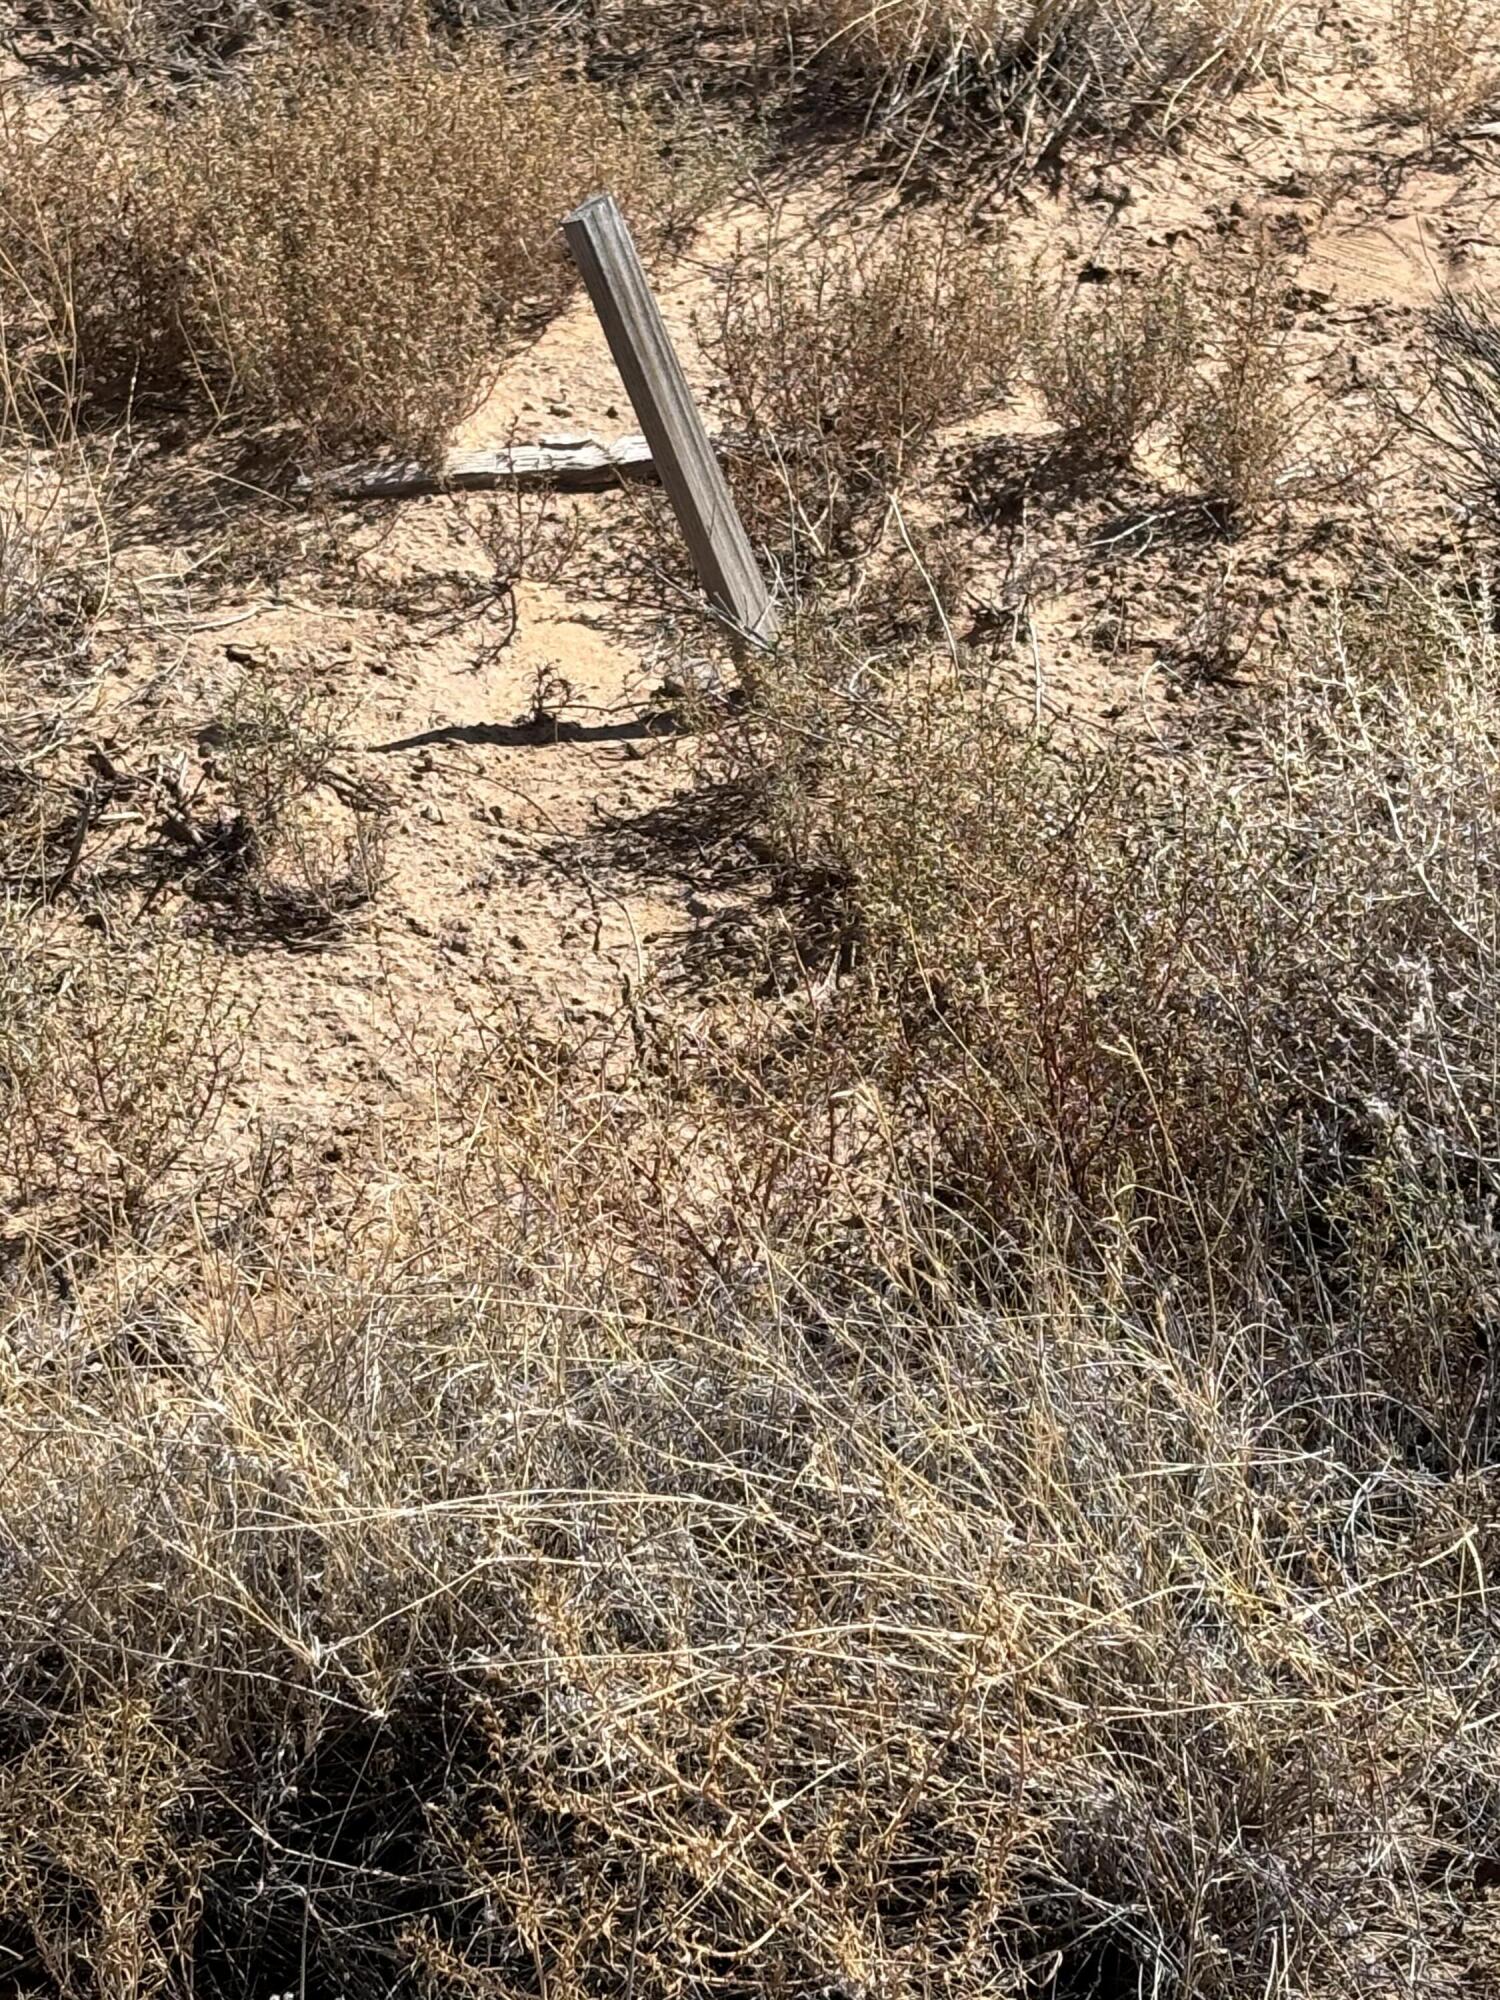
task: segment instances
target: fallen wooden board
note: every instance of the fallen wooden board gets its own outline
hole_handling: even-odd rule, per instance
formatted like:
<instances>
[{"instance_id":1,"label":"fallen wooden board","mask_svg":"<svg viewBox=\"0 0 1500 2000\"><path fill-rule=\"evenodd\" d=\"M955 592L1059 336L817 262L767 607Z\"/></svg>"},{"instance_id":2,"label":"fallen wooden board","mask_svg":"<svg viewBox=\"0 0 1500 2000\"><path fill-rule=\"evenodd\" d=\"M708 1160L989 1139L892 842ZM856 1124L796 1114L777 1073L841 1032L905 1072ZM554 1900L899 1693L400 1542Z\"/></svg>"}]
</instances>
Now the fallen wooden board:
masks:
<instances>
[{"instance_id":1,"label":"fallen wooden board","mask_svg":"<svg viewBox=\"0 0 1500 2000\"><path fill-rule=\"evenodd\" d=\"M657 476L653 456L644 436L633 432L604 445L593 438L553 437L538 444L450 452L437 466L413 461L345 465L317 477L304 476L297 481L298 491L324 493L339 499L394 498L468 490L488 490L513 486L553 488L559 490L598 490L613 486L623 479L650 479Z\"/></svg>"}]
</instances>

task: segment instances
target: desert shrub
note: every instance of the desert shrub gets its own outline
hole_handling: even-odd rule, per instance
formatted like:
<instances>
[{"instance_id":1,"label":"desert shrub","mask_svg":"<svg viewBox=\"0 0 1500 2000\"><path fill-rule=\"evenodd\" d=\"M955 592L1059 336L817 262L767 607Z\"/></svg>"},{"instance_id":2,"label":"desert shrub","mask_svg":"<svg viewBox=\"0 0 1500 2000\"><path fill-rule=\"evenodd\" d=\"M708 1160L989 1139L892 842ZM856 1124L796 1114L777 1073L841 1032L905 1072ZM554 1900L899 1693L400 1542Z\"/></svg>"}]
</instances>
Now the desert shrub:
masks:
<instances>
[{"instance_id":1,"label":"desert shrub","mask_svg":"<svg viewBox=\"0 0 1500 2000\"><path fill-rule=\"evenodd\" d=\"M192 231L189 193L166 146L150 146L158 124L151 116L104 115L86 122L67 123L43 139L20 116L7 116L0 131L0 290L7 371L22 375L27 393L15 416L66 433L80 414L178 385L193 372L193 330L186 304Z\"/></svg>"},{"instance_id":2,"label":"desert shrub","mask_svg":"<svg viewBox=\"0 0 1500 2000\"><path fill-rule=\"evenodd\" d=\"M1202 343L1201 315L1191 287L1181 274L1169 274L1141 287L1053 297L1037 292L1031 303L1030 367L1048 414L1062 429L1069 448L1108 459L1124 460L1145 434L1170 416L1179 406Z\"/></svg>"},{"instance_id":3,"label":"desert shrub","mask_svg":"<svg viewBox=\"0 0 1500 2000\"><path fill-rule=\"evenodd\" d=\"M730 271L716 324L706 330L707 345L728 386L736 490L752 531L796 574L854 552L878 505L940 426L1005 393L1019 348L1017 293L1003 259L945 227L897 224L867 248L786 245L773 235L760 250L740 254Z\"/></svg>"},{"instance_id":4,"label":"desert shrub","mask_svg":"<svg viewBox=\"0 0 1500 2000\"><path fill-rule=\"evenodd\" d=\"M165 824L173 874L238 934L305 942L337 933L350 915L374 899L384 878L388 817L386 796L348 773L340 759L347 745L348 710L338 699L268 666L248 668L208 731L207 791L168 814Z\"/></svg>"},{"instance_id":5,"label":"desert shrub","mask_svg":"<svg viewBox=\"0 0 1500 2000\"><path fill-rule=\"evenodd\" d=\"M92 65L195 79L274 46L292 32L330 33L384 51L420 44L432 33L451 35L483 30L508 46L533 43L578 29L586 13L582 0L16 0L16 38L56 48Z\"/></svg>"},{"instance_id":6,"label":"desert shrub","mask_svg":"<svg viewBox=\"0 0 1500 2000\"><path fill-rule=\"evenodd\" d=\"M1500 1677L1487 1584L1497 1548L1495 1359L1496 659L1493 618L1402 589L1315 634L1229 735L1161 766L1022 733L976 660L850 659L836 627L795 627L736 723L782 849L844 895L854 933L850 977L800 979L796 1009L732 1039L717 1020L631 1073L486 1021L474 1056L433 1063L433 1129L389 1117L341 1147L337 1182L309 1144L202 1184L236 1052L221 982L192 941L5 930L0 958L0 1085L7 1213L0 1282L0 1932L9 1974L74 2000L257 1991L632 1992L641 2000L736 2000L748 1987L911 1996L1153 1990L1168 2000L1354 2000L1398 1962L1431 1991L1489 1991L1500 1971L1486 1905L1500 1789ZM214 781L264 817L328 778L337 728L258 680L230 703Z\"/></svg>"},{"instance_id":7,"label":"desert shrub","mask_svg":"<svg viewBox=\"0 0 1500 2000\"><path fill-rule=\"evenodd\" d=\"M124 512L121 489L129 473L124 458L87 454L72 435L55 436L45 458L30 449L23 433L38 413L33 384L10 375L0 406L0 894L49 900L67 886L81 860L89 813L76 785L79 745L92 721L100 680L119 655L132 594L115 576L112 541Z\"/></svg>"},{"instance_id":8,"label":"desert shrub","mask_svg":"<svg viewBox=\"0 0 1500 2000\"><path fill-rule=\"evenodd\" d=\"M1491 1448L1499 1413L1486 1303L1495 1260L1490 1214L1500 1141L1493 1100L1500 777L1492 723L1498 661L1487 613L1412 612L1409 592L1310 645L1232 748L1205 747L1155 769L1127 744L1099 754L1070 753L1023 730L972 664L937 675L893 674L884 701L867 662L858 677L836 649L827 669L767 675L761 699L775 713L769 805L787 844L826 880L844 879L866 952L865 997L851 999L850 1046L882 1045L893 1088L909 1093L923 1154L1002 1246L1069 1229L1097 1255L1130 1256L1257 1299L1282 1285L1330 1323L1319 1388L1328 1408L1366 1392L1333 1356L1346 1333L1400 1385L1416 1459L1447 1469ZM1119 1245L1097 1229L1123 1203L1132 1220Z\"/></svg>"},{"instance_id":9,"label":"desert shrub","mask_svg":"<svg viewBox=\"0 0 1500 2000\"><path fill-rule=\"evenodd\" d=\"M1204 354L1199 366L1187 375L1174 423L1177 458L1188 478L1233 516L1249 516L1269 502L1290 457L1298 426L1292 405L1283 306L1284 274L1277 259L1260 258L1244 283L1234 287L1217 286L1204 303Z\"/></svg>"},{"instance_id":10,"label":"desert shrub","mask_svg":"<svg viewBox=\"0 0 1500 2000\"><path fill-rule=\"evenodd\" d=\"M601 182L613 186L648 231L667 201L652 133L587 83L521 85L478 48L456 63L418 46L388 55L333 44L299 45L258 65L243 85L199 95L175 110L132 99L118 116L71 123L48 139L11 127L0 176L6 200L0 255L10 325L50 349L59 389L88 405L117 406L129 396L195 397L289 429L311 451L384 442L430 451L479 393L500 341L521 315L556 303L570 283L555 226L569 207Z\"/></svg>"},{"instance_id":11,"label":"desert shrub","mask_svg":"<svg viewBox=\"0 0 1500 2000\"><path fill-rule=\"evenodd\" d=\"M1432 413L1415 412L1415 420L1430 443L1435 444L1465 494L1488 513L1500 506L1500 312L1493 298L1483 293L1461 294L1450 292L1427 315L1427 334L1437 408Z\"/></svg>"},{"instance_id":12,"label":"desert shrub","mask_svg":"<svg viewBox=\"0 0 1500 2000\"><path fill-rule=\"evenodd\" d=\"M299 1173L299 1220L251 1217L166 1278L108 1269L63 1310L41 1285L12 1278L0 1343L0 1700L0 1921L13 1966L66 1996L306 1990L633 1992L644 2000L857 1987L896 1995L1151 1990L1183 2000L1360 1993L1394 1950L1436 1984L1493 1977L1481 1907L1500 1761L1486 1591L1496 1529L1484 1473L1442 1481L1391 1451L1385 1378L1372 1358L1342 1433L1317 1427L1313 1383L1273 1348L1263 1315L1170 1287L1136 1301L1112 1273L1070 1278L1061 1238L1030 1264L1017 1305L976 1293L917 1215L912 1182L847 1088L772 1093L680 1109L498 1035L480 1079L444 1109L462 1143L405 1154L388 1132L367 1207L320 1211Z\"/></svg>"},{"instance_id":13,"label":"desert shrub","mask_svg":"<svg viewBox=\"0 0 1500 2000\"><path fill-rule=\"evenodd\" d=\"M61 1214L88 1217L90 1228L138 1215L177 1191L177 1169L201 1161L223 1107L239 1028L222 974L202 951L173 929L147 930L122 952L47 924L13 897L0 910L0 1100L5 1135L0 1142L0 1187L6 1209L61 1204Z\"/></svg>"},{"instance_id":14,"label":"desert shrub","mask_svg":"<svg viewBox=\"0 0 1500 2000\"><path fill-rule=\"evenodd\" d=\"M883 114L919 111L925 119L976 113L992 125L997 115L1035 150L1056 142L1076 124L1124 127L1163 113L1178 118L1197 92L1231 87L1261 56L1281 10L1272 0L1175 0L1135 9L1111 0L898 0L872 7L855 0L791 0L779 9L749 9L740 7L763 31L769 23L810 68L847 89L851 83Z\"/></svg>"},{"instance_id":15,"label":"desert shrub","mask_svg":"<svg viewBox=\"0 0 1500 2000\"><path fill-rule=\"evenodd\" d=\"M1393 27L1405 93L1400 107L1416 117L1434 141L1452 134L1489 102L1500 87L1500 11L1492 0L1397 0L1393 14Z\"/></svg>"}]
</instances>

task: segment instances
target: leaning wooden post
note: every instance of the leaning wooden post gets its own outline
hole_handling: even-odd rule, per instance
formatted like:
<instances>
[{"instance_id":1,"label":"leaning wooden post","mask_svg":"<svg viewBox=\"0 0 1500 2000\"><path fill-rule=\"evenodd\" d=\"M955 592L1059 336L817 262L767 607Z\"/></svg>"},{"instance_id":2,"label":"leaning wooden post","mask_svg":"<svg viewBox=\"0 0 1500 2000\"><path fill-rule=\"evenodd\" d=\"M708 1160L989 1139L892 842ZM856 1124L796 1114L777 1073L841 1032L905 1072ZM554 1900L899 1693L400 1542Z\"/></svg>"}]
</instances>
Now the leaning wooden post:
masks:
<instances>
[{"instance_id":1,"label":"leaning wooden post","mask_svg":"<svg viewBox=\"0 0 1500 2000\"><path fill-rule=\"evenodd\" d=\"M713 604L740 635L766 645L776 636L776 610L623 216L612 195L591 196L563 225L568 245L602 325L614 359L683 532L699 579Z\"/></svg>"}]
</instances>

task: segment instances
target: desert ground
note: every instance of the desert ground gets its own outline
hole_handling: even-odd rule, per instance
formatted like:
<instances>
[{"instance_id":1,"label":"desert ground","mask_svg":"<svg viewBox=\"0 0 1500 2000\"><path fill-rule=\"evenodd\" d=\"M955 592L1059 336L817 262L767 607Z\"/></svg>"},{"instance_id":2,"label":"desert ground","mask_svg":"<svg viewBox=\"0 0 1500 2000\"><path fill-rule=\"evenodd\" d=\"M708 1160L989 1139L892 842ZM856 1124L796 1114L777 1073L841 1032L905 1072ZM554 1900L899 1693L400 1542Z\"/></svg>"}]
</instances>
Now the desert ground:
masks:
<instances>
[{"instance_id":1,"label":"desert ground","mask_svg":"<svg viewBox=\"0 0 1500 2000\"><path fill-rule=\"evenodd\" d=\"M1122 2000L1478 2000L1500 1990L1500 1249L1500 655L1491 582L1500 494L1500 15L1487 0L1062 0L599 1L11 0L0 103L0 1990L107 2000L223 1995ZM780 611L775 645L748 648L706 604L661 488L445 490L450 454L639 427L559 225L593 191L617 193ZM351 498L351 476L405 461L439 490Z\"/></svg>"}]
</instances>

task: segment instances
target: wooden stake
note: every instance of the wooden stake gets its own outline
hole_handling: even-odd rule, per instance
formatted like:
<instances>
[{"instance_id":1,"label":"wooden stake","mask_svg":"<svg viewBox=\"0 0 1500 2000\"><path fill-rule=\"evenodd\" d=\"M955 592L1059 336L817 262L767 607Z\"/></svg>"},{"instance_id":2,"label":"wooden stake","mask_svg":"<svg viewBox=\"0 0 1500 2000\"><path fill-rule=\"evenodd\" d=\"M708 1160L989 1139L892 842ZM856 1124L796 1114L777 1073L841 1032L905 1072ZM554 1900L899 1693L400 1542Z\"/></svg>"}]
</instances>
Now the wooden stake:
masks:
<instances>
[{"instance_id":1,"label":"wooden stake","mask_svg":"<svg viewBox=\"0 0 1500 2000\"><path fill-rule=\"evenodd\" d=\"M746 638L767 645L776 635L776 614L772 600L622 214L612 196L599 194L586 201L564 224L564 232L651 451L657 474L673 505L699 579L716 609Z\"/></svg>"}]
</instances>

